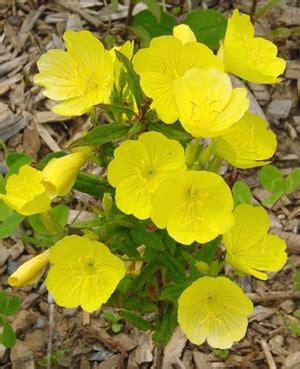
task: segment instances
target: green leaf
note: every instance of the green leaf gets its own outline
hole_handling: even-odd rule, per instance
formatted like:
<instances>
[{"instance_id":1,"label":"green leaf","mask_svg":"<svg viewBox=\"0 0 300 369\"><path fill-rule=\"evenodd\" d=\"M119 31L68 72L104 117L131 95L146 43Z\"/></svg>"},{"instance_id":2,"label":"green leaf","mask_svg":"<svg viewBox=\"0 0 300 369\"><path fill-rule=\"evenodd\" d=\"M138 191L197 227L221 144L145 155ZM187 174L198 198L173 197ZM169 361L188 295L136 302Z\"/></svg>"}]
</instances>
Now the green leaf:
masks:
<instances>
[{"instance_id":1,"label":"green leaf","mask_svg":"<svg viewBox=\"0 0 300 369\"><path fill-rule=\"evenodd\" d=\"M165 254L163 254L159 259L160 263L167 269L168 273L174 282L178 283L185 282L186 280L185 268L182 265L182 264L177 261L175 257Z\"/></svg>"},{"instance_id":2,"label":"green leaf","mask_svg":"<svg viewBox=\"0 0 300 369\"><path fill-rule=\"evenodd\" d=\"M141 26L147 31L151 38L157 37L163 35L168 35L172 34L174 26L176 26L176 21L174 17L165 12L161 11L160 16L160 21L158 21L152 13L148 10L143 10L134 16L133 21L133 27Z\"/></svg>"},{"instance_id":3,"label":"green leaf","mask_svg":"<svg viewBox=\"0 0 300 369\"><path fill-rule=\"evenodd\" d=\"M141 88L140 83L140 78L134 70L133 65L131 62L125 55L118 51L115 51L116 55L120 62L122 62L127 72L125 76L130 90L132 93L135 99L137 105L139 108L142 104L144 100L144 94Z\"/></svg>"},{"instance_id":4,"label":"green leaf","mask_svg":"<svg viewBox=\"0 0 300 369\"><path fill-rule=\"evenodd\" d=\"M5 204L1 199L0 201L0 222L2 222L4 220L13 212L11 208ZM5 193L5 179L1 174L0 177L0 193Z\"/></svg>"},{"instance_id":5,"label":"green leaf","mask_svg":"<svg viewBox=\"0 0 300 369\"><path fill-rule=\"evenodd\" d=\"M9 237L14 234L14 233L17 229L23 220L24 218L23 216L17 213L13 213L7 217L0 225L0 239L3 239Z\"/></svg>"},{"instance_id":6,"label":"green leaf","mask_svg":"<svg viewBox=\"0 0 300 369\"><path fill-rule=\"evenodd\" d=\"M129 116L131 116L135 115L135 112L132 110L123 106L119 105L104 104L100 104L97 106L103 110L110 112L119 113L123 114L123 113Z\"/></svg>"},{"instance_id":7,"label":"green leaf","mask_svg":"<svg viewBox=\"0 0 300 369\"><path fill-rule=\"evenodd\" d=\"M161 14L161 9L159 4L158 1L154 0L140 0L145 4L146 4L151 14L154 16L158 23L160 22Z\"/></svg>"},{"instance_id":8,"label":"green leaf","mask_svg":"<svg viewBox=\"0 0 300 369\"><path fill-rule=\"evenodd\" d=\"M151 37L148 31L141 25L136 25L131 27L130 26L130 30L138 36L140 40L140 46L141 48L145 48L149 46L151 39Z\"/></svg>"},{"instance_id":9,"label":"green leaf","mask_svg":"<svg viewBox=\"0 0 300 369\"><path fill-rule=\"evenodd\" d=\"M141 224L137 224L135 227L130 230L131 235L134 241L139 245L145 244L144 245L157 250L164 250L164 246L162 241L160 237L157 233L151 232L150 232Z\"/></svg>"},{"instance_id":10,"label":"green leaf","mask_svg":"<svg viewBox=\"0 0 300 369\"><path fill-rule=\"evenodd\" d=\"M184 283L178 283L175 285L165 287L161 293L160 298L161 301L170 301L176 304L180 296L184 290L188 287L188 283L186 282L182 282Z\"/></svg>"},{"instance_id":11,"label":"green leaf","mask_svg":"<svg viewBox=\"0 0 300 369\"><path fill-rule=\"evenodd\" d=\"M170 305L165 312L162 318L162 320L157 322L156 332L153 335L153 341L155 342L159 342L164 346L168 343L177 325L177 311L173 305Z\"/></svg>"},{"instance_id":12,"label":"green leaf","mask_svg":"<svg viewBox=\"0 0 300 369\"><path fill-rule=\"evenodd\" d=\"M264 199L263 198L262 204L265 206L269 206L274 204L281 198L284 193L284 191L279 191L269 196Z\"/></svg>"},{"instance_id":13,"label":"green leaf","mask_svg":"<svg viewBox=\"0 0 300 369\"><path fill-rule=\"evenodd\" d=\"M85 135L74 142L72 144L73 147L78 146L99 145L102 145L109 142L117 140L123 137L127 133L129 129L126 125L119 123L112 123L108 124L93 128L92 130Z\"/></svg>"},{"instance_id":14,"label":"green leaf","mask_svg":"<svg viewBox=\"0 0 300 369\"><path fill-rule=\"evenodd\" d=\"M17 296L8 297L4 291L0 292L0 313L7 316L15 315L19 310L20 306L20 301L17 297Z\"/></svg>"},{"instance_id":15,"label":"green leaf","mask_svg":"<svg viewBox=\"0 0 300 369\"><path fill-rule=\"evenodd\" d=\"M81 192L89 194L97 198L102 198L105 192L112 193L113 195L114 191L101 177L86 173L80 172L77 176L75 183L73 187L75 189Z\"/></svg>"},{"instance_id":16,"label":"green leaf","mask_svg":"<svg viewBox=\"0 0 300 369\"><path fill-rule=\"evenodd\" d=\"M67 154L63 151L58 151L56 152L52 152L48 154L40 161L39 165L40 169L43 169L51 160L55 158L59 158L64 156Z\"/></svg>"},{"instance_id":17,"label":"green leaf","mask_svg":"<svg viewBox=\"0 0 300 369\"><path fill-rule=\"evenodd\" d=\"M184 131L180 125L180 124L176 123L171 125L173 126L162 124L163 123L158 123L154 122L156 123L151 123L149 126L149 130L153 130L159 132L163 134L168 138L170 139L174 139L184 143L185 142L190 141L192 138L188 133Z\"/></svg>"},{"instance_id":18,"label":"green leaf","mask_svg":"<svg viewBox=\"0 0 300 369\"><path fill-rule=\"evenodd\" d=\"M235 206L237 206L241 204L251 204L252 196L251 191L247 184L241 181L236 181L232 189L233 198Z\"/></svg>"},{"instance_id":19,"label":"green leaf","mask_svg":"<svg viewBox=\"0 0 300 369\"><path fill-rule=\"evenodd\" d=\"M122 310L121 309L120 314L123 319L137 327L139 329L143 331L147 331L152 329L152 325L151 322L144 320L143 318L136 314L130 311L126 310Z\"/></svg>"},{"instance_id":20,"label":"green leaf","mask_svg":"<svg viewBox=\"0 0 300 369\"><path fill-rule=\"evenodd\" d=\"M111 326L112 331L115 333L119 333L122 329L123 325L122 327L122 324L117 323L113 323Z\"/></svg>"},{"instance_id":21,"label":"green leaf","mask_svg":"<svg viewBox=\"0 0 300 369\"><path fill-rule=\"evenodd\" d=\"M16 341L16 338L15 333L10 325L6 320L1 317L0 318L0 328L2 325L3 330L1 334L0 335L0 343L2 343L5 347L10 348L11 348L15 345Z\"/></svg>"},{"instance_id":22,"label":"green leaf","mask_svg":"<svg viewBox=\"0 0 300 369\"><path fill-rule=\"evenodd\" d=\"M19 169L23 166L32 162L32 158L27 155L19 153L9 153L6 158L6 163L9 168L9 169L6 175L6 177L7 179L10 175L18 173Z\"/></svg>"},{"instance_id":23,"label":"green leaf","mask_svg":"<svg viewBox=\"0 0 300 369\"><path fill-rule=\"evenodd\" d=\"M202 9L200 10L196 10L188 14L183 23L189 25L196 37L198 42L203 43L212 49L217 49L220 45L220 41L224 38L227 26L227 18L217 11L212 9Z\"/></svg>"},{"instance_id":24,"label":"green leaf","mask_svg":"<svg viewBox=\"0 0 300 369\"><path fill-rule=\"evenodd\" d=\"M156 261L148 263L146 266L145 265L142 269L141 273L134 279L133 284L135 291L139 290L145 283L149 281L150 277L159 269L160 269L160 265Z\"/></svg>"},{"instance_id":25,"label":"green leaf","mask_svg":"<svg viewBox=\"0 0 300 369\"><path fill-rule=\"evenodd\" d=\"M258 173L258 177L261 184L264 188L270 192L275 193L284 192L285 188L285 181L283 176L281 172L277 167L270 165L265 165Z\"/></svg>"},{"instance_id":26,"label":"green leaf","mask_svg":"<svg viewBox=\"0 0 300 369\"><path fill-rule=\"evenodd\" d=\"M295 288L296 290L300 290L300 270L296 270L295 273Z\"/></svg>"},{"instance_id":27,"label":"green leaf","mask_svg":"<svg viewBox=\"0 0 300 369\"><path fill-rule=\"evenodd\" d=\"M289 173L286 179L286 187L285 192L289 194L290 193L294 192L300 185L300 168L295 168Z\"/></svg>"},{"instance_id":28,"label":"green leaf","mask_svg":"<svg viewBox=\"0 0 300 369\"><path fill-rule=\"evenodd\" d=\"M30 225L34 231L35 233L39 233L40 234L45 235L49 234L49 230L46 227L41 219L40 214L35 214L31 216L30 216L27 218Z\"/></svg>"},{"instance_id":29,"label":"green leaf","mask_svg":"<svg viewBox=\"0 0 300 369\"><path fill-rule=\"evenodd\" d=\"M69 214L69 207L63 204L60 204L50 210L49 214L52 220L56 222L60 227L62 229L64 228L67 223L68 218Z\"/></svg>"},{"instance_id":30,"label":"green leaf","mask_svg":"<svg viewBox=\"0 0 300 369\"><path fill-rule=\"evenodd\" d=\"M214 239L215 240L210 241L207 243L202 245L201 249L197 254L195 258L200 261L200 260L206 262L207 264L211 264L214 258L216 252L220 244L222 238L223 237L219 236Z\"/></svg>"}]
</instances>

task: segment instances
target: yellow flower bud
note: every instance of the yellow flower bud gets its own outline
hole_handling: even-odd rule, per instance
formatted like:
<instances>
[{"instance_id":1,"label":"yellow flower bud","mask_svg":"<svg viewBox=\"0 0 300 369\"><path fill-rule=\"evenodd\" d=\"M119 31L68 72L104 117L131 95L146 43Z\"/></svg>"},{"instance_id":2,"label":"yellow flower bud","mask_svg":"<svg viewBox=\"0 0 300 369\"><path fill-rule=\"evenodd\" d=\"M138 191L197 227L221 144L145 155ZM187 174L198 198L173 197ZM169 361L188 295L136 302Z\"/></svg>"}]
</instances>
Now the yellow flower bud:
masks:
<instances>
[{"instance_id":1,"label":"yellow flower bud","mask_svg":"<svg viewBox=\"0 0 300 369\"><path fill-rule=\"evenodd\" d=\"M29 285L36 283L39 279L41 275L42 270L46 267L49 262L49 250L47 250L39 255L34 257L20 266L8 279L9 285L15 287L21 287Z\"/></svg>"},{"instance_id":2,"label":"yellow flower bud","mask_svg":"<svg viewBox=\"0 0 300 369\"><path fill-rule=\"evenodd\" d=\"M50 161L42 171L43 177L42 182L46 188L49 195L52 198L59 196L65 196L70 191L74 184L77 175L81 167L86 160L86 154L81 152L76 152L59 158L55 158Z\"/></svg>"}]
</instances>

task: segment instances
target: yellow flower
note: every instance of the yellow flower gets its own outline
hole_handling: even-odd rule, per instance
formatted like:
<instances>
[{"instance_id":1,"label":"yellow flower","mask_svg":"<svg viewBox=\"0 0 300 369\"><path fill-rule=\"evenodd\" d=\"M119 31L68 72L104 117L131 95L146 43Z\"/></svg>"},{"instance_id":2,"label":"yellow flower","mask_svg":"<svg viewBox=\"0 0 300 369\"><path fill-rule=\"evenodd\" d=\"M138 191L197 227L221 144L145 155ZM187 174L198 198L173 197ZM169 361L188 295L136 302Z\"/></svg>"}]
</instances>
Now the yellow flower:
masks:
<instances>
[{"instance_id":1,"label":"yellow flower","mask_svg":"<svg viewBox=\"0 0 300 369\"><path fill-rule=\"evenodd\" d=\"M73 235L71 236L66 236L50 249L50 261L53 265L48 274L46 280L46 285L49 291L53 296L57 304L69 308L73 308L80 305L85 311L90 312L97 310L108 300L125 274L125 269L124 262L110 252L110 250L102 243L83 237Z\"/></svg>"},{"instance_id":2,"label":"yellow flower","mask_svg":"<svg viewBox=\"0 0 300 369\"><path fill-rule=\"evenodd\" d=\"M6 194L0 194L0 199L4 201L8 206L22 215L27 216L44 212L50 209L50 203L51 201L42 182L42 173L29 165L25 165L20 168L19 173L10 176L7 180L6 185Z\"/></svg>"},{"instance_id":3,"label":"yellow flower","mask_svg":"<svg viewBox=\"0 0 300 369\"><path fill-rule=\"evenodd\" d=\"M8 279L9 285L15 287L21 287L29 285L36 283L39 279L41 275L42 270L48 265L49 261L49 249L39 255L34 257L20 266Z\"/></svg>"},{"instance_id":4,"label":"yellow flower","mask_svg":"<svg viewBox=\"0 0 300 369\"><path fill-rule=\"evenodd\" d=\"M208 344L213 347L221 349L226 349L231 347L233 343L240 340L245 336L248 322L246 317L253 312L253 304L249 299L237 285L225 277L219 277L215 278L207 276L198 279L181 294L178 303L178 321L181 328L191 342L197 345L201 344L207 339Z\"/></svg>"},{"instance_id":5,"label":"yellow flower","mask_svg":"<svg viewBox=\"0 0 300 369\"><path fill-rule=\"evenodd\" d=\"M250 16L243 14L241 16L236 8L233 13L232 17L228 20L228 24L225 37L224 44L220 49L219 54L223 59L225 70L242 78L251 82L266 84L280 82L279 75L283 73L286 64L283 59L276 57L278 50L276 46L271 42L260 37L254 37L254 28L250 21Z\"/></svg>"},{"instance_id":6,"label":"yellow flower","mask_svg":"<svg viewBox=\"0 0 300 369\"><path fill-rule=\"evenodd\" d=\"M116 55L115 51L119 51L120 52L124 55L130 60L132 59L134 48L134 42L132 41L127 41L121 46L116 46L109 50L109 53L113 61L114 65L115 85L119 87L119 82L121 73L123 69L123 64L119 60Z\"/></svg>"},{"instance_id":7,"label":"yellow flower","mask_svg":"<svg viewBox=\"0 0 300 369\"><path fill-rule=\"evenodd\" d=\"M81 115L87 112L95 105L108 102L113 85L113 77L114 69L112 60L107 50L105 50L101 42L88 31L73 32L68 30L64 35L67 51L56 49L51 50L41 56L37 63L39 72L34 78L35 83L45 88L43 94L52 100L62 101L52 109L54 112L61 115L72 115L76 116Z\"/></svg>"},{"instance_id":8,"label":"yellow flower","mask_svg":"<svg viewBox=\"0 0 300 369\"><path fill-rule=\"evenodd\" d=\"M132 214L141 219L145 219L149 218L151 210L151 197L161 182L168 178L176 179L185 168L185 164L184 149L177 141L168 139L163 135L157 132L148 132L140 135L138 141L128 140L121 144L114 152L115 158L108 166L108 180L111 185L116 188L116 203L119 209L127 214Z\"/></svg>"},{"instance_id":9,"label":"yellow flower","mask_svg":"<svg viewBox=\"0 0 300 369\"><path fill-rule=\"evenodd\" d=\"M86 160L87 156L85 152L75 152L68 155L59 158L55 158L50 161L43 170L42 173L43 178L42 182L46 188L49 195L52 198L59 196L63 196L67 195L73 186L77 175L81 167Z\"/></svg>"},{"instance_id":10,"label":"yellow flower","mask_svg":"<svg viewBox=\"0 0 300 369\"><path fill-rule=\"evenodd\" d=\"M171 237L178 242L188 245L195 241L204 243L214 239L217 235L225 233L233 224L233 217L232 213L233 203L231 192L229 188L221 176L214 173L203 171L187 171L173 179L167 180L158 187L152 198L152 207L151 218L158 228L166 228Z\"/></svg>"},{"instance_id":11,"label":"yellow flower","mask_svg":"<svg viewBox=\"0 0 300 369\"><path fill-rule=\"evenodd\" d=\"M229 76L225 73L219 70L213 68L207 69L198 69L194 68L187 71L183 77L173 82L173 89L179 114L179 119L184 129L195 137L214 137L218 136L240 119L248 109L249 105L246 88L232 88Z\"/></svg>"},{"instance_id":12,"label":"yellow flower","mask_svg":"<svg viewBox=\"0 0 300 369\"><path fill-rule=\"evenodd\" d=\"M219 137L214 139L214 149L215 153L226 160L232 165L238 168L251 168L267 164L270 161L264 161L271 158L275 152L277 144L276 135L268 128L268 124L264 119L257 115L247 112L242 118Z\"/></svg>"},{"instance_id":13,"label":"yellow flower","mask_svg":"<svg viewBox=\"0 0 300 369\"><path fill-rule=\"evenodd\" d=\"M224 244L226 251L226 261L237 270L254 276L257 278L264 280L268 279L267 274L261 271L278 271L283 267L287 260L287 256L285 252L286 246L285 242L277 236L268 234L270 224L267 212L261 207L254 207L247 204L243 204L236 207L234 211L235 224L228 232L223 235Z\"/></svg>"},{"instance_id":14,"label":"yellow flower","mask_svg":"<svg viewBox=\"0 0 300 369\"><path fill-rule=\"evenodd\" d=\"M183 45L189 42L197 42L197 40L194 34L188 25L182 24L179 25L174 27L173 30L173 36L180 40L181 41Z\"/></svg>"},{"instance_id":15,"label":"yellow flower","mask_svg":"<svg viewBox=\"0 0 300 369\"><path fill-rule=\"evenodd\" d=\"M192 31L188 32L186 28L175 28L175 36L160 36L151 40L150 47L139 50L134 57L133 62L135 70L140 76L140 83L146 95L153 99L153 105L160 119L166 123L174 123L178 118L178 114L172 85L173 81L183 76L187 70L191 68L212 67L223 70L223 66L221 60L213 54L211 50L204 45L197 42L186 42L192 39L191 35Z\"/></svg>"}]
</instances>

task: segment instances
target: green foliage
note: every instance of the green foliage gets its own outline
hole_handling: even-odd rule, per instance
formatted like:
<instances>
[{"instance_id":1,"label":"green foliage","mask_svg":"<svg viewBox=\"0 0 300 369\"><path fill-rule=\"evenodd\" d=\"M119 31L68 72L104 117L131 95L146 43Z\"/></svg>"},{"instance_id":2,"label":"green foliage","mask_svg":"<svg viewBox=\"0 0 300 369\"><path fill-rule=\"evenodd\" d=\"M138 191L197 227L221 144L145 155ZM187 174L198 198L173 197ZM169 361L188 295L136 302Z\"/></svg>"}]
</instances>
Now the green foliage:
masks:
<instances>
[{"instance_id":1,"label":"green foliage","mask_svg":"<svg viewBox=\"0 0 300 369\"><path fill-rule=\"evenodd\" d=\"M131 27L132 31L140 37L143 42L142 47L146 47L149 46L150 40L154 37L172 34L173 28L176 24L176 21L174 17L163 11L161 11L159 20L148 10L144 10L135 15L133 19L133 26Z\"/></svg>"},{"instance_id":2,"label":"green foliage","mask_svg":"<svg viewBox=\"0 0 300 369\"><path fill-rule=\"evenodd\" d=\"M129 127L124 124L118 123L111 123L94 128L84 136L80 138L71 145L74 146L79 146L98 145L102 145L119 139L126 135L129 129Z\"/></svg>"},{"instance_id":3,"label":"green foliage","mask_svg":"<svg viewBox=\"0 0 300 369\"><path fill-rule=\"evenodd\" d=\"M241 181L236 181L232 189L233 198L235 206L245 203L247 204L251 204L252 196L251 191L247 184Z\"/></svg>"},{"instance_id":4,"label":"green foliage","mask_svg":"<svg viewBox=\"0 0 300 369\"><path fill-rule=\"evenodd\" d=\"M148 8L151 14L154 16L158 23L160 22L161 14L161 9L159 4L157 0L139 0L142 2L147 5Z\"/></svg>"},{"instance_id":5,"label":"green foliage","mask_svg":"<svg viewBox=\"0 0 300 369\"><path fill-rule=\"evenodd\" d=\"M120 322L122 319L122 318L119 314L110 312L111 311L107 311L103 313L104 318L107 320L111 323L111 329L113 333L118 333L122 330L123 326L124 325Z\"/></svg>"},{"instance_id":6,"label":"green foliage","mask_svg":"<svg viewBox=\"0 0 300 369\"><path fill-rule=\"evenodd\" d=\"M153 328L151 322L148 321L144 319L140 316L128 310L122 310L121 309L120 314L123 319L137 327L139 329L143 331L147 331L152 329Z\"/></svg>"},{"instance_id":7,"label":"green foliage","mask_svg":"<svg viewBox=\"0 0 300 369\"><path fill-rule=\"evenodd\" d=\"M52 352L51 353L50 359L51 361L51 367L55 368L59 368L60 366L60 364L64 358L65 355L68 350L63 348ZM45 356L40 360L39 360L38 364L43 367L48 367L48 358L49 357Z\"/></svg>"},{"instance_id":8,"label":"green foliage","mask_svg":"<svg viewBox=\"0 0 300 369\"><path fill-rule=\"evenodd\" d=\"M292 170L286 178L283 175L280 170L276 167L272 165L265 165L258 173L258 177L261 184L267 191L271 192L271 195L264 199L263 202L264 205L271 205L275 203L280 199L282 195L291 193L295 191L300 185L300 168L296 168Z\"/></svg>"},{"instance_id":9,"label":"green foliage","mask_svg":"<svg viewBox=\"0 0 300 369\"><path fill-rule=\"evenodd\" d=\"M290 333L291 333L292 336L296 337L300 337L300 324L296 322L292 322L288 324L288 328Z\"/></svg>"},{"instance_id":10,"label":"green foliage","mask_svg":"<svg viewBox=\"0 0 300 369\"><path fill-rule=\"evenodd\" d=\"M0 294L0 341L6 348L11 348L15 345L16 341L16 337L14 332L10 324L5 317L16 315L18 312L20 307L20 303L19 299L15 296L10 297L3 291L1 291ZM2 328L2 333L1 331Z\"/></svg>"},{"instance_id":11,"label":"green foliage","mask_svg":"<svg viewBox=\"0 0 300 369\"><path fill-rule=\"evenodd\" d=\"M214 354L218 357L224 360L225 359L229 356L230 353L228 349L213 349Z\"/></svg>"},{"instance_id":12,"label":"green foliage","mask_svg":"<svg viewBox=\"0 0 300 369\"><path fill-rule=\"evenodd\" d=\"M201 10L196 10L188 14L183 23L189 25L196 37L198 41L203 43L212 49L217 49L220 45L220 41L224 38L226 30L227 24L227 18L223 16L220 12L212 9L199 9Z\"/></svg>"},{"instance_id":13,"label":"green foliage","mask_svg":"<svg viewBox=\"0 0 300 369\"><path fill-rule=\"evenodd\" d=\"M130 90L132 93L135 99L137 106L140 107L144 101L144 94L142 90L139 82L140 78L135 72L132 64L128 58L125 55L118 51L116 51L116 55L120 62L122 62L127 72L125 76L127 82Z\"/></svg>"},{"instance_id":14,"label":"green foliage","mask_svg":"<svg viewBox=\"0 0 300 369\"><path fill-rule=\"evenodd\" d=\"M7 174L6 177L10 177L9 176L18 172L20 168L21 167L26 164L28 164L32 162L32 158L27 155L20 153L14 152L10 152L6 157L6 165L7 165L9 169Z\"/></svg>"},{"instance_id":15,"label":"green foliage","mask_svg":"<svg viewBox=\"0 0 300 369\"><path fill-rule=\"evenodd\" d=\"M80 172L77 176L74 186L74 190L75 189L81 192L89 194L97 198L102 198L104 194L104 193L108 192L109 193L114 193L113 189L109 186L108 186L107 182L102 179L101 177L86 173L82 172Z\"/></svg>"},{"instance_id":16,"label":"green foliage","mask_svg":"<svg viewBox=\"0 0 300 369\"><path fill-rule=\"evenodd\" d=\"M6 219L3 220L0 224L0 239L8 238L9 237L14 234L23 220L24 218L23 216L17 213L13 212L14 213L9 214Z\"/></svg>"}]
</instances>

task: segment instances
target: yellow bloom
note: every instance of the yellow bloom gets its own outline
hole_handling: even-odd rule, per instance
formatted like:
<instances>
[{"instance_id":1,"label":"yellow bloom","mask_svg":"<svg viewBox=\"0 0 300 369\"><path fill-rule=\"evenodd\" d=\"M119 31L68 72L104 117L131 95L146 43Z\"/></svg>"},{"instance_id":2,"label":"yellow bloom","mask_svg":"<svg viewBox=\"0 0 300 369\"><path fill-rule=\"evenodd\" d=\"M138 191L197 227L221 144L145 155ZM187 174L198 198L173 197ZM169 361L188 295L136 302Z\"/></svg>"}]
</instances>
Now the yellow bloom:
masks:
<instances>
[{"instance_id":1,"label":"yellow bloom","mask_svg":"<svg viewBox=\"0 0 300 369\"><path fill-rule=\"evenodd\" d=\"M178 79L173 82L173 89L179 114L179 119L184 129L195 137L214 137L218 136L240 119L248 109L249 105L246 88L232 88L229 76L225 73L219 70L213 68L207 69L198 69L194 68L187 71L182 78Z\"/></svg>"},{"instance_id":2,"label":"yellow bloom","mask_svg":"<svg viewBox=\"0 0 300 369\"><path fill-rule=\"evenodd\" d=\"M81 167L85 162L87 157L86 153L82 152L75 152L68 155L59 158L55 158L50 161L43 170L42 173L43 178L42 182L46 188L49 195L52 198L59 196L63 196L67 195L73 186L77 175Z\"/></svg>"},{"instance_id":3,"label":"yellow bloom","mask_svg":"<svg viewBox=\"0 0 300 369\"><path fill-rule=\"evenodd\" d=\"M52 109L54 112L61 115L81 115L87 112L95 105L108 102L113 84L113 62L107 50L105 50L101 42L88 31L73 32L68 30L64 35L67 51L56 49L51 50L41 56L37 63L39 72L34 78L35 84L45 87L44 95L53 100L62 101Z\"/></svg>"},{"instance_id":4,"label":"yellow bloom","mask_svg":"<svg viewBox=\"0 0 300 369\"><path fill-rule=\"evenodd\" d=\"M225 37L224 44L220 49L219 54L223 59L225 70L242 78L251 82L266 84L280 82L279 75L283 73L286 63L283 59L276 57L278 50L276 46L272 42L260 37L254 37L254 28L250 21L250 16L243 14L241 16L236 8L233 13L232 17L228 20L228 24Z\"/></svg>"},{"instance_id":5,"label":"yellow bloom","mask_svg":"<svg viewBox=\"0 0 300 369\"><path fill-rule=\"evenodd\" d=\"M240 120L231 127L221 136L215 139L214 140L214 149L215 153L226 160L232 165L238 168L251 168L264 165L268 163L267 159L271 158L275 152L277 144L276 135L268 128L268 124L264 119L257 115L247 112Z\"/></svg>"},{"instance_id":6,"label":"yellow bloom","mask_svg":"<svg viewBox=\"0 0 300 369\"><path fill-rule=\"evenodd\" d=\"M39 255L34 257L20 266L8 279L9 285L15 287L21 287L29 285L36 283L39 279L41 275L42 270L48 265L49 261L49 249Z\"/></svg>"},{"instance_id":7,"label":"yellow bloom","mask_svg":"<svg viewBox=\"0 0 300 369\"><path fill-rule=\"evenodd\" d=\"M49 291L53 296L57 304L69 308L73 308L80 305L85 311L90 312L97 310L107 301L116 288L118 284L125 274L125 269L124 262L110 252L110 250L102 243L83 237L73 235L71 236L66 236L50 249L50 261L53 265L48 274L46 280L46 285Z\"/></svg>"},{"instance_id":8,"label":"yellow bloom","mask_svg":"<svg viewBox=\"0 0 300 369\"><path fill-rule=\"evenodd\" d=\"M188 25L182 24L179 25L174 27L173 30L173 36L180 40L181 41L183 45L189 42L197 42L197 40L194 34Z\"/></svg>"},{"instance_id":9,"label":"yellow bloom","mask_svg":"<svg viewBox=\"0 0 300 369\"><path fill-rule=\"evenodd\" d=\"M215 278L207 276L198 279L181 294L178 303L178 321L181 328L191 342L197 345L201 344L207 339L208 344L213 347L221 349L226 349L231 347L233 343L240 340L245 336L248 322L246 317L253 312L253 304L249 299L237 285L225 277L219 277Z\"/></svg>"},{"instance_id":10,"label":"yellow bloom","mask_svg":"<svg viewBox=\"0 0 300 369\"><path fill-rule=\"evenodd\" d=\"M25 165L20 168L19 173L10 176L7 180L6 185L6 194L0 194L0 199L4 201L7 205L22 215L27 216L44 212L50 209L50 203L51 201L42 182L42 173L29 165Z\"/></svg>"},{"instance_id":11,"label":"yellow bloom","mask_svg":"<svg viewBox=\"0 0 300 369\"><path fill-rule=\"evenodd\" d=\"M157 132L148 132L140 135L138 141L128 140L121 144L114 152L115 158L108 166L108 180L111 185L116 188L116 203L120 210L127 214L132 214L141 219L145 219L149 218L151 210L151 197L161 182L168 178L176 178L185 168L185 164L184 149L177 141L168 139L163 135Z\"/></svg>"},{"instance_id":12,"label":"yellow bloom","mask_svg":"<svg viewBox=\"0 0 300 369\"><path fill-rule=\"evenodd\" d=\"M268 279L267 274L261 271L278 271L283 267L287 260L287 256L285 252L286 246L285 242L277 236L268 234L270 224L267 212L261 207L254 207L247 204L243 204L236 207L234 211L235 224L228 232L223 235L224 244L226 251L226 261L237 270L254 276L257 278L264 280Z\"/></svg>"},{"instance_id":13,"label":"yellow bloom","mask_svg":"<svg viewBox=\"0 0 300 369\"><path fill-rule=\"evenodd\" d=\"M192 40L192 31L188 32L185 26L184 29L180 26L174 30L176 37L172 36L162 36L152 39L149 48L140 49L136 54L133 60L135 70L140 76L140 83L146 95L153 99L153 108L155 108L158 115L165 123L174 123L178 118L178 114L172 85L173 81L183 76L188 69L193 68L212 67L223 70L223 66L221 60L213 54L211 50L204 45L197 42L186 42Z\"/></svg>"},{"instance_id":14,"label":"yellow bloom","mask_svg":"<svg viewBox=\"0 0 300 369\"><path fill-rule=\"evenodd\" d=\"M166 228L171 237L178 242L188 245L195 241L204 243L214 239L217 235L225 233L233 224L233 217L232 213L233 203L231 192L229 188L221 176L214 173L203 171L188 171L181 174L174 179L167 180L159 186L153 196L151 218L158 228Z\"/></svg>"},{"instance_id":15,"label":"yellow bloom","mask_svg":"<svg viewBox=\"0 0 300 369\"><path fill-rule=\"evenodd\" d=\"M109 53L113 61L114 65L115 85L118 86L119 84L120 76L123 69L123 65L116 56L115 50L120 52L124 55L130 60L132 59L134 48L134 42L132 41L127 41L121 46L116 46L109 50Z\"/></svg>"}]
</instances>

